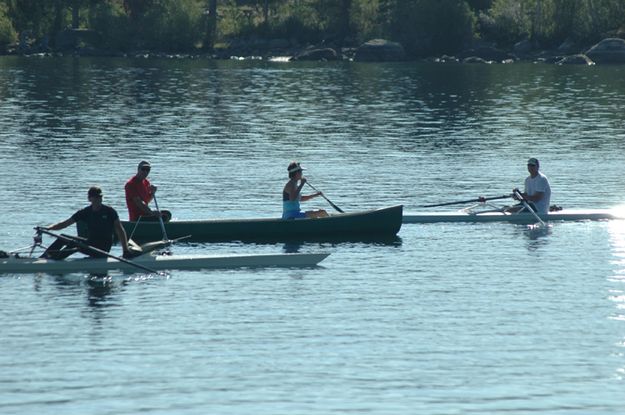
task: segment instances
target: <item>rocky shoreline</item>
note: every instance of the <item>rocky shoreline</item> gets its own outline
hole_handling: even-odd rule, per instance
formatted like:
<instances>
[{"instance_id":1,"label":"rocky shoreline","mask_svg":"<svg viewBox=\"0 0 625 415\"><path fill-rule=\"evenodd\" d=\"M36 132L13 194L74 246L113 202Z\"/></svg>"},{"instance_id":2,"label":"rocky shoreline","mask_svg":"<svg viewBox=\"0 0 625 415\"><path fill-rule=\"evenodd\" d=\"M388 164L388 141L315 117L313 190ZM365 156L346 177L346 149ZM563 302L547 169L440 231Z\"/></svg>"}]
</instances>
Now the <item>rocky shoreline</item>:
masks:
<instances>
[{"instance_id":1,"label":"rocky shoreline","mask_svg":"<svg viewBox=\"0 0 625 415\"><path fill-rule=\"evenodd\" d=\"M56 51L50 48L47 41L32 42L22 39L19 44L11 46L4 51L4 55L37 56L69 56L146 58L242 60L295 61L339 61L344 60L360 62L394 62L418 60L444 64L510 64L516 62L528 62L565 65L625 64L625 40L618 38L607 38L590 47L579 47L571 42L565 42L557 50L535 50L529 41L518 42L510 52L488 45L484 45L465 50L453 56L447 55L416 59L409 56L401 44L383 39L373 39L355 48L338 48L325 45L310 45L303 47L282 39L267 40L259 39L233 41L226 47L209 52L193 53L169 53L146 51L123 52L106 50L89 45L94 37L93 32L84 30L68 31L56 42L57 46Z\"/></svg>"}]
</instances>

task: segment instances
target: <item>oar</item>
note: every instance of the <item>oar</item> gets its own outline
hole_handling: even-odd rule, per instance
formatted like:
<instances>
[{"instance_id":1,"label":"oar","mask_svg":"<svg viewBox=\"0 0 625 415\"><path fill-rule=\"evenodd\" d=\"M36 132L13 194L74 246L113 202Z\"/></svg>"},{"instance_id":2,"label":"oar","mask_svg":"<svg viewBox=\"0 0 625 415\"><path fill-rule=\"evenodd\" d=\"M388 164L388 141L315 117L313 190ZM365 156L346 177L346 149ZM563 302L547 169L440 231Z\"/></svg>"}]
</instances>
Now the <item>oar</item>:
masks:
<instances>
[{"instance_id":1,"label":"oar","mask_svg":"<svg viewBox=\"0 0 625 415\"><path fill-rule=\"evenodd\" d=\"M450 202L435 204L427 205L422 205L416 207L424 208L444 206L459 204L463 204L481 202L492 200L496 200L500 199L511 198L513 194L508 194L510 195L495 196L497 197L480 198L461 201L459 201Z\"/></svg>"},{"instance_id":2,"label":"oar","mask_svg":"<svg viewBox=\"0 0 625 415\"><path fill-rule=\"evenodd\" d=\"M521 202L525 208L526 209L535 217L540 224L541 226L546 227L546 225L544 222L538 215L535 211L527 202L520 192L518 190L514 190L514 193Z\"/></svg>"},{"instance_id":3,"label":"oar","mask_svg":"<svg viewBox=\"0 0 625 415\"><path fill-rule=\"evenodd\" d=\"M158 206L157 200L155 194L152 194L155 205L159 218L160 225L162 230L164 240L168 243L170 243L170 241L167 235L162 216L161 212Z\"/></svg>"},{"instance_id":4,"label":"oar","mask_svg":"<svg viewBox=\"0 0 625 415\"><path fill-rule=\"evenodd\" d=\"M68 242L73 243L83 248L100 254L130 265L151 273L160 274L157 271L150 268L126 259L122 257L115 256L103 250L96 248L85 243L79 239L66 235L53 233L44 228L40 227L35 227L35 230L49 235Z\"/></svg>"},{"instance_id":5,"label":"oar","mask_svg":"<svg viewBox=\"0 0 625 415\"><path fill-rule=\"evenodd\" d=\"M327 198L323 193L318 190L312 185L307 181L306 180L306 184L312 188L314 190L320 193L323 198L336 210L341 213L344 213L344 211Z\"/></svg>"}]
</instances>

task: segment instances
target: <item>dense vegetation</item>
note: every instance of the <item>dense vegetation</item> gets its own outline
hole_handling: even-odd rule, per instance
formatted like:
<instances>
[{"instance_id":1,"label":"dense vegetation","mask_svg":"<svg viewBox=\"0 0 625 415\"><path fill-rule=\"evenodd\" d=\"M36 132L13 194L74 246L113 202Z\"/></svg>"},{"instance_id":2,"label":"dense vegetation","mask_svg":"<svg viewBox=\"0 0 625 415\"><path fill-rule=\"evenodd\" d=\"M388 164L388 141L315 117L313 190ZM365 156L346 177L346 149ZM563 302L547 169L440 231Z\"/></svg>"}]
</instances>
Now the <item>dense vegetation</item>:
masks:
<instances>
[{"instance_id":1,"label":"dense vegetation","mask_svg":"<svg viewBox=\"0 0 625 415\"><path fill-rule=\"evenodd\" d=\"M589 44L607 36L625 35L625 1L621 0L0 0L0 47L21 42L55 47L59 35L65 28L88 29L97 34L97 48L125 51L141 49L165 51L190 51L225 46L236 40L281 39L291 45L316 44L323 43L334 46L352 46L372 38L384 38L401 42L412 55L452 53L468 46L477 39L507 47L526 38L539 48L554 47L566 40L580 44Z\"/></svg>"}]
</instances>

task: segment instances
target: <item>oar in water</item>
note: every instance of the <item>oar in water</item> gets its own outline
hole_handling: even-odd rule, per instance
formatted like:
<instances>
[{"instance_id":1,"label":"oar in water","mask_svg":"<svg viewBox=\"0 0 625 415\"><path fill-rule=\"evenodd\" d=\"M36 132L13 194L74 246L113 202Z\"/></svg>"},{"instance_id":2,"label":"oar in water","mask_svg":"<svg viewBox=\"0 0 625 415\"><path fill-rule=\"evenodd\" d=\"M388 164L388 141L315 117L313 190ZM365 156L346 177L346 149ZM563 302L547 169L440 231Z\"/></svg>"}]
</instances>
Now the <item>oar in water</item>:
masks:
<instances>
[{"instance_id":1,"label":"oar in water","mask_svg":"<svg viewBox=\"0 0 625 415\"><path fill-rule=\"evenodd\" d=\"M512 193L507 195L497 196L496 197L480 198L467 200L450 202L436 204L426 205L421 205L417 207L424 208L435 207L453 205L458 204L462 204L482 202L491 200L495 200L509 198L513 197Z\"/></svg>"},{"instance_id":2,"label":"oar in water","mask_svg":"<svg viewBox=\"0 0 625 415\"><path fill-rule=\"evenodd\" d=\"M161 228L163 235L163 240L169 244L171 243L167 235L163 219L161 212L158 206L157 200L155 194L152 194L153 198L158 215Z\"/></svg>"},{"instance_id":3,"label":"oar in water","mask_svg":"<svg viewBox=\"0 0 625 415\"><path fill-rule=\"evenodd\" d=\"M336 210L341 213L344 213L344 211L327 198L323 193L318 190L312 185L307 181L306 180L306 184L312 188L314 190L320 193L323 198Z\"/></svg>"},{"instance_id":4,"label":"oar in water","mask_svg":"<svg viewBox=\"0 0 625 415\"><path fill-rule=\"evenodd\" d=\"M540 218L536 212L529 204L523 196L518 190L514 190L514 194L520 201L524 207L526 209L535 217L540 224L541 226L546 227L546 225L544 221Z\"/></svg>"},{"instance_id":5,"label":"oar in water","mask_svg":"<svg viewBox=\"0 0 625 415\"><path fill-rule=\"evenodd\" d=\"M150 268L118 256L113 255L105 251L95 247L88 245L78 238L72 237L67 235L54 233L42 227L35 227L35 230L38 232L44 233L62 240L66 242L72 243L78 246L83 248L97 253L111 258L151 273L159 274L159 272Z\"/></svg>"}]
</instances>

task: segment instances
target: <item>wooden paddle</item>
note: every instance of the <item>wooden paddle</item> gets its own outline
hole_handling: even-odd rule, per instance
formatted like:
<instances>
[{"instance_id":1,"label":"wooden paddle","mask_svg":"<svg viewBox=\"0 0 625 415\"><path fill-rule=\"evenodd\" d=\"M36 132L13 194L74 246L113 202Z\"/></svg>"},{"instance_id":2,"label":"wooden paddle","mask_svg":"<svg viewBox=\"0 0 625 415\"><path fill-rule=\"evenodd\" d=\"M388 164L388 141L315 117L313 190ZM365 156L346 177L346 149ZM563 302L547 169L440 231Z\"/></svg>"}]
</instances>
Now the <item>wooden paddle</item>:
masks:
<instances>
[{"instance_id":1,"label":"wooden paddle","mask_svg":"<svg viewBox=\"0 0 625 415\"><path fill-rule=\"evenodd\" d=\"M426 205L421 205L416 207L424 208L444 206L459 204L463 204L472 203L482 202L492 200L496 200L501 199L510 198L514 195L510 194L509 195L505 195L493 197L484 198L480 198L468 200L460 201L449 202L436 204Z\"/></svg>"},{"instance_id":2,"label":"wooden paddle","mask_svg":"<svg viewBox=\"0 0 625 415\"><path fill-rule=\"evenodd\" d=\"M160 274L159 272L150 268L118 256L113 255L103 250L96 248L85 243L80 239L67 235L54 233L42 227L35 227L34 229L38 232L44 233L62 240L68 242L72 243L78 246L83 248L100 254L133 266L143 270L151 273Z\"/></svg>"},{"instance_id":3,"label":"wooden paddle","mask_svg":"<svg viewBox=\"0 0 625 415\"><path fill-rule=\"evenodd\" d=\"M344 213L344 211L327 198L323 193L318 190L312 185L307 181L306 180L306 184L312 188L314 190L320 193L323 198L336 210L341 213Z\"/></svg>"},{"instance_id":4,"label":"wooden paddle","mask_svg":"<svg viewBox=\"0 0 625 415\"><path fill-rule=\"evenodd\" d=\"M541 226L546 227L546 225L542 219L540 218L536 212L529 204L523 196L519 191L515 189L514 191L514 195L518 198L523 205L525 209L527 209L537 220L540 224Z\"/></svg>"},{"instance_id":5,"label":"wooden paddle","mask_svg":"<svg viewBox=\"0 0 625 415\"><path fill-rule=\"evenodd\" d=\"M160 210L158 206L157 200L155 194L152 195L158 215L161 228L163 235L163 239L167 244L171 243L167 235L162 215Z\"/></svg>"}]
</instances>

